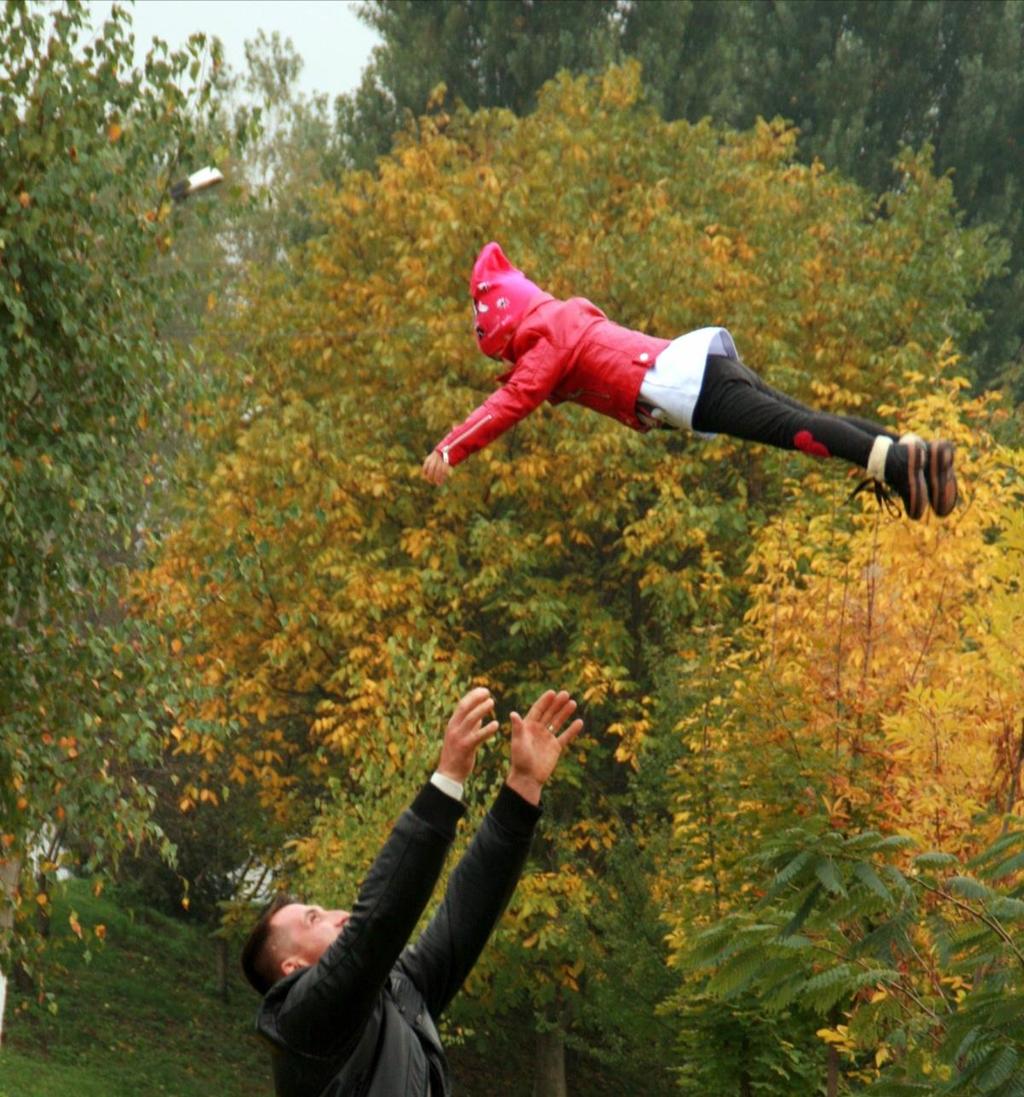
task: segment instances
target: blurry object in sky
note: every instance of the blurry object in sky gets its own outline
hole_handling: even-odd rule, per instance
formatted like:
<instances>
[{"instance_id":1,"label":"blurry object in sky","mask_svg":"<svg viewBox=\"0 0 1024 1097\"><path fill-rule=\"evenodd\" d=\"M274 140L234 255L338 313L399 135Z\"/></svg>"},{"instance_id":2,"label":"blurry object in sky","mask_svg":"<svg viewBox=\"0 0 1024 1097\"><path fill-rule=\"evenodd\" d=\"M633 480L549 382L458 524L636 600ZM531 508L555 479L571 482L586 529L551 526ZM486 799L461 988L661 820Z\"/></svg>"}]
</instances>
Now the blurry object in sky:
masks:
<instances>
[{"instance_id":1,"label":"blurry object in sky","mask_svg":"<svg viewBox=\"0 0 1024 1097\"><path fill-rule=\"evenodd\" d=\"M208 166L191 174L185 179L175 182L170 189L170 193L173 200L180 202L196 193L214 186L222 182L224 177L218 169Z\"/></svg>"}]
</instances>

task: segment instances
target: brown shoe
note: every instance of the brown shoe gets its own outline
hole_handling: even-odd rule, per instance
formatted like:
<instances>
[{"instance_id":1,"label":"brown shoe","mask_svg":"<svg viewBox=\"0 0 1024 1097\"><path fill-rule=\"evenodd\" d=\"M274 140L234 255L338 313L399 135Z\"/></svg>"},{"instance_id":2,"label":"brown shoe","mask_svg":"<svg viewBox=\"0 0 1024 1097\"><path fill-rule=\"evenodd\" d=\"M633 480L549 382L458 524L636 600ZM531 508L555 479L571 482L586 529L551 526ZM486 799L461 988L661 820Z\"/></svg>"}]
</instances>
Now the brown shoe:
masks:
<instances>
[{"instance_id":1,"label":"brown shoe","mask_svg":"<svg viewBox=\"0 0 1024 1097\"><path fill-rule=\"evenodd\" d=\"M918 442L892 444L886 453L885 470L885 482L901 497L907 516L913 520L920 520L929 504L928 488L925 476L928 454L928 446Z\"/></svg>"},{"instance_id":2,"label":"brown shoe","mask_svg":"<svg viewBox=\"0 0 1024 1097\"><path fill-rule=\"evenodd\" d=\"M958 498L958 488L953 466L954 460L954 448L951 442L940 440L926 443L927 456L925 462L924 475L927 486L929 504L937 517L946 517L954 508Z\"/></svg>"}]
</instances>

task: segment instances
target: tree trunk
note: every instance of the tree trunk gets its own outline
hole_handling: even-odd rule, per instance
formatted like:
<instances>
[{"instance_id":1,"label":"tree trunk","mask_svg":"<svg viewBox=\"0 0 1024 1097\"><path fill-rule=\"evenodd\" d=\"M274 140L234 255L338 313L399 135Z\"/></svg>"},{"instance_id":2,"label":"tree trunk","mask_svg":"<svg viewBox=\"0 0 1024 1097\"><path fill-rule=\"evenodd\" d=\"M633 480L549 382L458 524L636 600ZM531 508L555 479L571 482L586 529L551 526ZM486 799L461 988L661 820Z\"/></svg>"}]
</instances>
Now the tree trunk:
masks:
<instances>
[{"instance_id":1,"label":"tree trunk","mask_svg":"<svg viewBox=\"0 0 1024 1097\"><path fill-rule=\"evenodd\" d=\"M4 1014L7 986L6 970L10 962L11 946L11 939L14 921L15 897L20 871L20 859L0 860L0 1045L2 1045Z\"/></svg>"},{"instance_id":2,"label":"tree trunk","mask_svg":"<svg viewBox=\"0 0 1024 1097\"><path fill-rule=\"evenodd\" d=\"M533 1097L567 1097L564 1036L559 1030L552 1030L536 1033L536 1054L533 1093Z\"/></svg>"},{"instance_id":3,"label":"tree trunk","mask_svg":"<svg viewBox=\"0 0 1024 1097\"><path fill-rule=\"evenodd\" d=\"M827 1093L828 1097L838 1097L839 1087L839 1054L836 1048L830 1044L827 1049Z\"/></svg>"},{"instance_id":4,"label":"tree trunk","mask_svg":"<svg viewBox=\"0 0 1024 1097\"><path fill-rule=\"evenodd\" d=\"M1024 718L1021 722L1021 732L1017 754L1008 788L1005 811L1007 818L1004 822L1002 830L1004 834L1009 827L1009 819L1019 794L1022 769L1024 769Z\"/></svg>"}]
</instances>

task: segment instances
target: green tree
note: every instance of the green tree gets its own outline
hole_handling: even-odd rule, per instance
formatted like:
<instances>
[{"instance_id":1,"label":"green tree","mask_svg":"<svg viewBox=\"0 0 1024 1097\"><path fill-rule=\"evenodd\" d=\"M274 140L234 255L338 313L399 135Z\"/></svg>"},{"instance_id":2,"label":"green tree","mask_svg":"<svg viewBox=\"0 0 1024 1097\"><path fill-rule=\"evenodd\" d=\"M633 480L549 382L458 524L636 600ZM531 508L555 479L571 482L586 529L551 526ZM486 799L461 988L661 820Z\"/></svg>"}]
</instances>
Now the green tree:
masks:
<instances>
[{"instance_id":1,"label":"green tree","mask_svg":"<svg viewBox=\"0 0 1024 1097\"><path fill-rule=\"evenodd\" d=\"M155 518L156 493L171 473L161 456L180 429L182 409L195 390L194 379L161 335L179 285L169 261L175 228L168 188L180 175L211 160L219 52L197 35L179 52L156 46L135 70L129 17L117 7L98 34L91 35L81 3L45 9L9 1L0 14L0 298L0 697L0 857L5 865L0 966L7 967L12 949L22 949L36 922L23 912L48 909L48 886L57 868L80 854L87 867L109 861L146 831L153 793L140 773L159 756L168 685L145 623L125 621L119 601L125 565L135 561L144 527ZM22 910L12 935L13 906Z\"/></svg>"},{"instance_id":2,"label":"green tree","mask_svg":"<svg viewBox=\"0 0 1024 1097\"><path fill-rule=\"evenodd\" d=\"M1013 246L1007 275L989 285L981 301L988 320L975 345L978 379L985 384L1019 378L1024 332L1015 304L1024 289L1024 218L1021 214L1017 165L1024 144L1024 4L1018 0L970 3L936 0L879 4L858 0L732 4L677 2L633 5L624 26L622 49L641 60L655 102L667 117L698 118L708 114L723 123L747 127L758 116L782 115L799 127L801 156L819 158L877 193L893 185L893 161L902 148L934 147L936 170L951 173L957 201L971 223L992 223Z\"/></svg>"},{"instance_id":3,"label":"green tree","mask_svg":"<svg viewBox=\"0 0 1024 1097\"><path fill-rule=\"evenodd\" d=\"M609 60L640 59L649 98L666 119L712 117L717 123L746 128L759 117L785 117L800 129L799 155L808 162L816 157L879 194L899 180L892 165L903 149L933 146L936 170L951 173L957 201L971 224L992 223L1013 248L1006 274L989 284L980 300L988 319L972 345L977 380L985 386L1009 381L1019 394L1024 330L1016 304L1024 292L1024 231L1018 165L1024 150L1024 4L1019 0L903 0L881 4L868 0L660 0L656 3L489 3L478 0L452 0L430 4L377 2L364 4L363 16L383 37L357 93L339 100L338 120L351 162L367 168L390 144L404 117L422 113L438 83L469 106L502 105L520 114L532 108L538 87L562 67L576 73L600 71Z\"/></svg>"},{"instance_id":4,"label":"green tree","mask_svg":"<svg viewBox=\"0 0 1024 1097\"><path fill-rule=\"evenodd\" d=\"M1006 817L1003 833L964 866L953 855L926 851L907 861L912 839L869 831L843 837L822 818L765 840L750 860L761 901L690 937L685 966L708 974L703 990L749 1042L741 1056L725 1055L727 1025L720 1024L710 1055L695 1060L686 1074L685 1092L792 1093L796 1088L785 1070L763 1071L770 1058L797 1061L794 1031L804 1028L802 1060L807 1063L807 1039L813 1031L826 1048L826 1071L804 1072L800 1092L906 1094L917 1092L1006 1097L1018 1091L1024 1072L1024 1043L1019 1018L1024 996L1024 953L1017 942L1024 912L1019 883L1024 856L1024 832L1021 817ZM753 1053L749 1033L775 1026L788 1015L802 1017L802 1026L786 1025L766 1055ZM691 987L678 994L678 1008L689 1009Z\"/></svg>"},{"instance_id":5,"label":"green tree","mask_svg":"<svg viewBox=\"0 0 1024 1097\"><path fill-rule=\"evenodd\" d=\"M444 0L426 5L412 0L364 4L359 15L382 36L355 92L337 99L337 117L342 143L351 164L360 168L373 168L377 158L391 149L394 137L410 119L423 113L437 84L443 83L450 95L470 108L502 105L521 115L534 108L540 87L564 68L573 73L597 72L616 58L613 22L618 6L613 0L576 0L572 3L536 3L526 0Z\"/></svg>"}]
</instances>

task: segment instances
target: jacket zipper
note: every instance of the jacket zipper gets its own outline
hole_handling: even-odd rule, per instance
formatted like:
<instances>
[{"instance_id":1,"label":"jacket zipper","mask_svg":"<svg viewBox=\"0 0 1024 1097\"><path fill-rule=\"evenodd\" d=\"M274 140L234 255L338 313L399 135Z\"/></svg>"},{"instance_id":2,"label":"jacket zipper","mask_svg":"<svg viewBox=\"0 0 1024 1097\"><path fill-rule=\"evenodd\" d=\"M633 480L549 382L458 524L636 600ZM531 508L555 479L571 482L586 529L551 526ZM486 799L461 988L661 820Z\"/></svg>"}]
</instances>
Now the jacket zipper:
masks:
<instances>
[{"instance_id":1,"label":"jacket zipper","mask_svg":"<svg viewBox=\"0 0 1024 1097\"><path fill-rule=\"evenodd\" d=\"M489 414L475 424L464 433L442 448L441 452L443 460L447 464L449 463L448 458L449 449L461 443L468 438L478 429L487 423L493 418L493 414Z\"/></svg>"}]
</instances>

